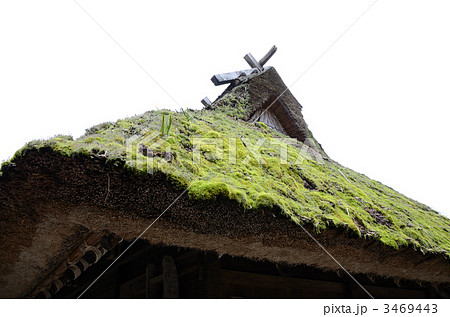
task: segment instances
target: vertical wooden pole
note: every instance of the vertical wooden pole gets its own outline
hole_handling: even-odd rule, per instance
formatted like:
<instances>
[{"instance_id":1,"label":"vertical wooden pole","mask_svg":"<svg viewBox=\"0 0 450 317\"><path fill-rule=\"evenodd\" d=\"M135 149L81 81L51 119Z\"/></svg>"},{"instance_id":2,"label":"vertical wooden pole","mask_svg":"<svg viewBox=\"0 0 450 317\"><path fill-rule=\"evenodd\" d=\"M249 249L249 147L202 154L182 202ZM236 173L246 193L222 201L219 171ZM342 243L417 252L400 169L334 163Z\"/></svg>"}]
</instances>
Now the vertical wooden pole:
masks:
<instances>
[{"instance_id":1,"label":"vertical wooden pole","mask_svg":"<svg viewBox=\"0 0 450 317\"><path fill-rule=\"evenodd\" d=\"M177 268L176 268L174 260L171 256L164 256L162 260L163 276L163 298L179 298L179 284Z\"/></svg>"}]
</instances>

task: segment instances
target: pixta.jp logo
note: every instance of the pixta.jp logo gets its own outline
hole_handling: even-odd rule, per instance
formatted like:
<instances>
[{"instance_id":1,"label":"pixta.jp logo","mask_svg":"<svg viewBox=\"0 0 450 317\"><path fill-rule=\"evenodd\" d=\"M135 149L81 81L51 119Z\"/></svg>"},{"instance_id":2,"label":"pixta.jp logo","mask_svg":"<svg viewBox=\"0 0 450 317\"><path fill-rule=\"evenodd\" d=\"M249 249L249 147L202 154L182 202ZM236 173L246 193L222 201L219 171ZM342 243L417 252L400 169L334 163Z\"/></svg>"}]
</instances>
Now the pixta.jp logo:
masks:
<instances>
[{"instance_id":1,"label":"pixta.jp logo","mask_svg":"<svg viewBox=\"0 0 450 317\"><path fill-rule=\"evenodd\" d=\"M195 137L188 140L189 146L183 148L187 152L192 164L197 165L203 164L205 160L214 162L223 161L228 165L233 165L238 164L247 165L251 161L256 162L261 165L267 164L266 156L277 160L278 164L283 165L301 165L305 158L313 160L321 164L323 163L323 158L321 154L295 139L289 138L260 138L255 140L248 138L232 138L234 137L222 138ZM145 170L152 175L155 170L161 169L163 165L170 164L176 167L178 163L176 156L177 154L172 150L173 138L171 143L167 137L163 137L156 131L139 136L135 135L126 140L126 151L127 161L129 165L140 170Z\"/></svg>"}]
</instances>

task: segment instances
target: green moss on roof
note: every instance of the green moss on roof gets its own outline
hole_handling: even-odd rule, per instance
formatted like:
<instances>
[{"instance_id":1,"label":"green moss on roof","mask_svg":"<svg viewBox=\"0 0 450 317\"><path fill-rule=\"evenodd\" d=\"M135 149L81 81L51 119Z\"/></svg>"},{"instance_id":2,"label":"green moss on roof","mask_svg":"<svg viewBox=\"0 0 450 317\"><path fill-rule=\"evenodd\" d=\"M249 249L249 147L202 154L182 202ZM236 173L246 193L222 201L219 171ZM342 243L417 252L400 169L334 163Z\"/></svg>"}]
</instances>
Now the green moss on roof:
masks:
<instances>
[{"instance_id":1,"label":"green moss on roof","mask_svg":"<svg viewBox=\"0 0 450 317\"><path fill-rule=\"evenodd\" d=\"M177 184L185 188L190 185L188 193L191 200L208 200L223 197L237 201L249 212L263 208L282 213L298 224L311 223L319 232L331 226L344 228L350 232L368 239L376 239L394 248L401 246L412 246L424 252L443 253L450 256L450 220L424 205L406 197L380 183L331 161L321 161L304 151L300 142L289 140L281 141L281 145L269 141L284 136L261 124L251 124L240 120L233 110L233 117L219 111L190 111L191 119L183 113L164 112L172 114L173 122L169 134L164 136L159 135L161 124L161 113L149 112L134 117L98 125L87 130L85 135L75 140L67 136L57 136L48 140L31 142L17 152L9 164L20 159L31 149L50 148L63 155L84 154L90 156L103 156L112 161L125 161L128 167L138 173L148 173L150 167L166 174ZM280 146L285 146L287 153L287 165L279 160ZM261 139L265 140L263 144L256 143ZM217 143L222 150L217 151ZM235 107L225 109L229 112ZM255 158L252 152L260 156Z\"/></svg>"}]
</instances>

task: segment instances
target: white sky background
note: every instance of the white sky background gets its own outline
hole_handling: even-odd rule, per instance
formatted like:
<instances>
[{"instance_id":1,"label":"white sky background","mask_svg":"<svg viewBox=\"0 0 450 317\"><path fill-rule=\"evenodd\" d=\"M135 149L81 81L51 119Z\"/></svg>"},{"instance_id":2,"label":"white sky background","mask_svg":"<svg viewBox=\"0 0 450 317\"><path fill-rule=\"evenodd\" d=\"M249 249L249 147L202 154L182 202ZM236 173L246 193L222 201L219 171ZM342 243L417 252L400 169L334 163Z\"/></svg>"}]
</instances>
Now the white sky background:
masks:
<instances>
[{"instance_id":1,"label":"white sky background","mask_svg":"<svg viewBox=\"0 0 450 317\"><path fill-rule=\"evenodd\" d=\"M57 1L0 1L0 160L6 160L27 141L67 133L77 138L88 128L96 124L142 113L155 107L177 109L181 106L198 109L202 107L199 101L206 95L213 101L226 86L214 87L209 78L214 74L249 68L242 57L250 51L258 60L274 43L279 49L268 64L276 67L288 87L298 80L290 89L303 106L304 116L315 136L332 158L344 165L377 180L449 216L450 212L449 186L450 172L448 138L450 134L449 118L450 96L450 3L446 1L395 1L380 0L368 11L299 79L301 75L374 1L346 1L93 1L79 0L80 5L174 98L169 97L73 0Z\"/></svg>"}]
</instances>

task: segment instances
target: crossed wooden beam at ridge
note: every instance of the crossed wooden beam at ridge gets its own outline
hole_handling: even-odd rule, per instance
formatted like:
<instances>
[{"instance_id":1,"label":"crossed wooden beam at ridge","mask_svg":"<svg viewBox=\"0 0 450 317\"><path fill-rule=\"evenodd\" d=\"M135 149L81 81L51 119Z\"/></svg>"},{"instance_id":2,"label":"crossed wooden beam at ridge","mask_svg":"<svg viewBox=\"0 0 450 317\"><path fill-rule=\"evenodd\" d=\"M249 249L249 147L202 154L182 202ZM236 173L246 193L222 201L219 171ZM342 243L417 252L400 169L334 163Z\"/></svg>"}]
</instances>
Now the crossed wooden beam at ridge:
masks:
<instances>
[{"instance_id":1,"label":"crossed wooden beam at ridge","mask_svg":"<svg viewBox=\"0 0 450 317\"><path fill-rule=\"evenodd\" d=\"M250 65L251 69L249 69L214 75L211 79L215 86L231 83L240 77L245 77L250 75L254 73L259 73L264 70L264 66L267 62L274 54L277 50L277 47L275 45L258 61L253 57L251 53L246 54L244 57L245 61ZM211 105L211 101L206 97L201 101L204 106Z\"/></svg>"}]
</instances>

